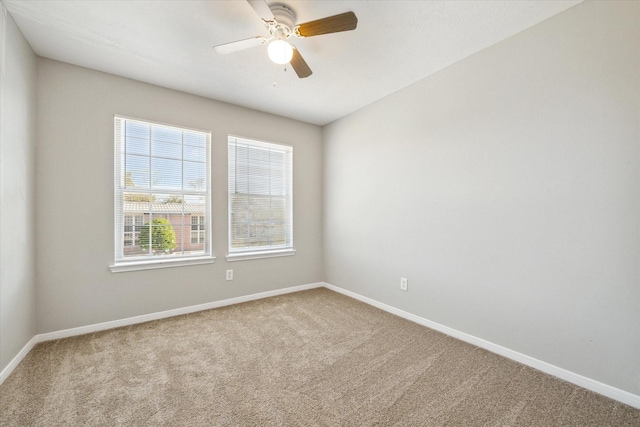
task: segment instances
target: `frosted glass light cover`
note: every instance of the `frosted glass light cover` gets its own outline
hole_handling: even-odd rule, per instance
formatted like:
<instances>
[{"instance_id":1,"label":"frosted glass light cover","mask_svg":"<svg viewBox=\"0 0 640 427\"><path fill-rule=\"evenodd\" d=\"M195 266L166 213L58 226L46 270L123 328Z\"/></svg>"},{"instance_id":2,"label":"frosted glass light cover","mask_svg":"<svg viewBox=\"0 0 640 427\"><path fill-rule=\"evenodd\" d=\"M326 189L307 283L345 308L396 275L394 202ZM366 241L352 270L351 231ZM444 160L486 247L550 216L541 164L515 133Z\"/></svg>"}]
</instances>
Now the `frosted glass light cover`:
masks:
<instances>
[{"instance_id":1,"label":"frosted glass light cover","mask_svg":"<svg viewBox=\"0 0 640 427\"><path fill-rule=\"evenodd\" d=\"M275 40L269 44L268 49L268 53L269 57L274 63L279 64L286 64L290 62L293 55L293 49L291 45L287 42L283 40Z\"/></svg>"}]
</instances>

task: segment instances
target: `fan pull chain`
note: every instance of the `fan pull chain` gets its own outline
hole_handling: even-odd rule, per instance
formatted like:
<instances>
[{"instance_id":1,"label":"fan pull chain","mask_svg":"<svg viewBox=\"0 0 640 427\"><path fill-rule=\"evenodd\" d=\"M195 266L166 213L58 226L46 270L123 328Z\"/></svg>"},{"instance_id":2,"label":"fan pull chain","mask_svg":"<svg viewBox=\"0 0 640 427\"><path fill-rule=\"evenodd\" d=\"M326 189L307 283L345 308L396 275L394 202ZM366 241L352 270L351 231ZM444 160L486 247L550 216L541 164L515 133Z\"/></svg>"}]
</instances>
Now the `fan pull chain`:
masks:
<instances>
[{"instance_id":1,"label":"fan pull chain","mask_svg":"<svg viewBox=\"0 0 640 427\"><path fill-rule=\"evenodd\" d=\"M276 87L278 82L277 81L277 64L274 63L273 66L273 80L272 84L275 88ZM287 70L287 64L285 64L284 67L284 71L286 74Z\"/></svg>"},{"instance_id":2,"label":"fan pull chain","mask_svg":"<svg viewBox=\"0 0 640 427\"><path fill-rule=\"evenodd\" d=\"M274 62L273 67L273 86L276 87L277 85L277 81L276 77L277 77L276 69L276 65Z\"/></svg>"}]
</instances>

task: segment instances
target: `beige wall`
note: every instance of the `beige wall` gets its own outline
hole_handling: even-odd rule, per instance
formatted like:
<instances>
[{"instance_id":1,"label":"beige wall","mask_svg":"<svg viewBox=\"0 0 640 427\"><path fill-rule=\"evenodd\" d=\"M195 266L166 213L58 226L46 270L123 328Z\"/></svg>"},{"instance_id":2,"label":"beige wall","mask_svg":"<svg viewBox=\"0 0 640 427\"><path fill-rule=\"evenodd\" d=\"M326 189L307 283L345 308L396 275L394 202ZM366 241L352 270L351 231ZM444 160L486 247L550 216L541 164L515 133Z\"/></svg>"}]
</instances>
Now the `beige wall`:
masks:
<instances>
[{"instance_id":1,"label":"beige wall","mask_svg":"<svg viewBox=\"0 0 640 427\"><path fill-rule=\"evenodd\" d=\"M0 4L0 207L0 372L4 369L36 333L35 234L35 167L36 133L36 57L4 6Z\"/></svg>"},{"instance_id":2,"label":"beige wall","mask_svg":"<svg viewBox=\"0 0 640 427\"><path fill-rule=\"evenodd\" d=\"M46 59L38 59L38 167L37 184L38 206L38 277L38 332L43 333L119 319L293 286L322 281L321 188L322 158L321 131L319 127ZM113 179L113 114L204 130L212 131L212 180L213 252L217 259L214 264L112 274L108 267L114 262ZM227 263L225 259L227 247L227 134L231 134L292 145L294 149L294 234L295 256ZM225 281L225 269L234 268L234 281Z\"/></svg>"},{"instance_id":3,"label":"beige wall","mask_svg":"<svg viewBox=\"0 0 640 427\"><path fill-rule=\"evenodd\" d=\"M325 280L329 283L631 393L640 393L640 52L640 2L586 2L456 64L324 128L324 228ZM399 290L400 276L409 278L409 292Z\"/></svg>"}]
</instances>

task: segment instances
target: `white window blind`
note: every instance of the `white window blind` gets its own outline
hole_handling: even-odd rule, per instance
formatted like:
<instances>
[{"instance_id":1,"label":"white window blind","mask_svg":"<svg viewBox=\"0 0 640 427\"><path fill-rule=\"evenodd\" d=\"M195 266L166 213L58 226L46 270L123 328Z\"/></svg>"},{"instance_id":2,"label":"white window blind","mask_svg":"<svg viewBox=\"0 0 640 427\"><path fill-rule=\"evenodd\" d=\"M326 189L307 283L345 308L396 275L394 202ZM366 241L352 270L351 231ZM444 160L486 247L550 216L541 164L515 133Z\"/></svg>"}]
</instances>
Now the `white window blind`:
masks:
<instances>
[{"instance_id":1,"label":"white window blind","mask_svg":"<svg viewBox=\"0 0 640 427\"><path fill-rule=\"evenodd\" d=\"M181 259L211 255L210 228L210 133L115 116L115 264L133 262ZM193 230L193 224L197 224L197 230ZM192 231L197 231L195 240Z\"/></svg>"},{"instance_id":2,"label":"white window blind","mask_svg":"<svg viewBox=\"0 0 640 427\"><path fill-rule=\"evenodd\" d=\"M230 136L228 140L228 194L229 216L229 254L293 249L292 171L293 147Z\"/></svg>"}]
</instances>

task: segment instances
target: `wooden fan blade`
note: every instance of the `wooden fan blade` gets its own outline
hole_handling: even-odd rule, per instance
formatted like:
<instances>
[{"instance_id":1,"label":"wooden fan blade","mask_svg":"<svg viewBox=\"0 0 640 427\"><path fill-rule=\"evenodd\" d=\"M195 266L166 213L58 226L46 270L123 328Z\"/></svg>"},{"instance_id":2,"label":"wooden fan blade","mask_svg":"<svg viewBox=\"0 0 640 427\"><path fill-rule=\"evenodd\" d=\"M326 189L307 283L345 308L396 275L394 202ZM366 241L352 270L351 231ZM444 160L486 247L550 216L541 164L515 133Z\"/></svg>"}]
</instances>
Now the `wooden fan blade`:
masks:
<instances>
[{"instance_id":1,"label":"wooden fan blade","mask_svg":"<svg viewBox=\"0 0 640 427\"><path fill-rule=\"evenodd\" d=\"M301 78L306 78L312 74L311 70L295 46L293 46L293 55L290 64L300 79Z\"/></svg>"},{"instance_id":2,"label":"wooden fan blade","mask_svg":"<svg viewBox=\"0 0 640 427\"><path fill-rule=\"evenodd\" d=\"M275 18L271 10L265 0L247 0L247 1L261 19L266 22L275 20Z\"/></svg>"},{"instance_id":3,"label":"wooden fan blade","mask_svg":"<svg viewBox=\"0 0 640 427\"><path fill-rule=\"evenodd\" d=\"M215 52L222 54L227 54L262 45L267 43L267 39L263 37L256 37L228 43L214 46Z\"/></svg>"},{"instance_id":4,"label":"wooden fan blade","mask_svg":"<svg viewBox=\"0 0 640 427\"><path fill-rule=\"evenodd\" d=\"M301 24L295 28L296 34L302 37L307 37L320 35L339 32L353 30L357 27L357 16L352 12L348 12Z\"/></svg>"}]
</instances>

